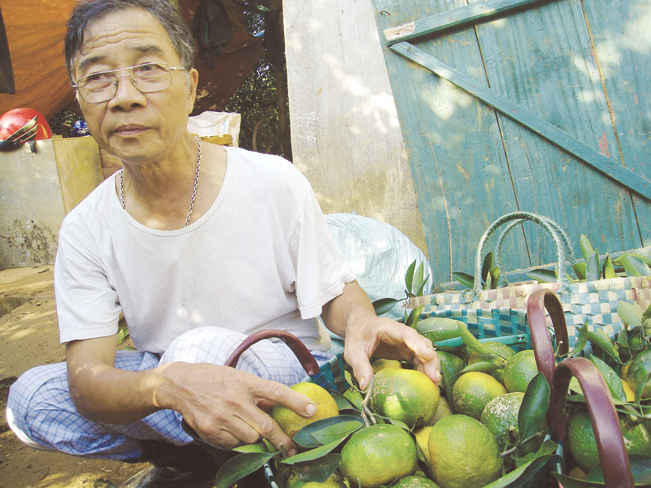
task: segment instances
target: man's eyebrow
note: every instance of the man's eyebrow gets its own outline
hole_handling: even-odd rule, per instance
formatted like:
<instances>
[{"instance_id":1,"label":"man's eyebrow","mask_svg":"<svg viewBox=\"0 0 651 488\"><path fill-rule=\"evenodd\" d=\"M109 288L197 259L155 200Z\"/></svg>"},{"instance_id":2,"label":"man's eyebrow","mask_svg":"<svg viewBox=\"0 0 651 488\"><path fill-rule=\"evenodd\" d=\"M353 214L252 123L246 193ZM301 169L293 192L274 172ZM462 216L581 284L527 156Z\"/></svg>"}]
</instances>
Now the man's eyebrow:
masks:
<instances>
[{"instance_id":1,"label":"man's eyebrow","mask_svg":"<svg viewBox=\"0 0 651 488\"><path fill-rule=\"evenodd\" d=\"M164 52L160 47L154 44L148 44L144 45L135 46L131 49L137 52L145 54L150 53L154 53L156 54ZM79 63L78 72L82 72L85 68L94 63L99 62L105 59L107 55L97 55L86 58Z\"/></svg>"}]
</instances>

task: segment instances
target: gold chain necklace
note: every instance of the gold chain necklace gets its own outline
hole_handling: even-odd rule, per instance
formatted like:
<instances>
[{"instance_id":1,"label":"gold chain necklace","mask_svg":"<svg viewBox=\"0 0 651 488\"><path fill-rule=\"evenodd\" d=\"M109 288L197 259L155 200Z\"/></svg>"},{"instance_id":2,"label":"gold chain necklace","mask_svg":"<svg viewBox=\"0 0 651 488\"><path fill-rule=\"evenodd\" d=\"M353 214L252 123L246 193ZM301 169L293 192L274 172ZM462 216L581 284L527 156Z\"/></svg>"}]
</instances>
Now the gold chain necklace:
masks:
<instances>
[{"instance_id":1,"label":"gold chain necklace","mask_svg":"<svg viewBox=\"0 0 651 488\"><path fill-rule=\"evenodd\" d=\"M184 227L188 226L190 221L194 206L197 192L200 170L201 158L201 151L200 142L199 138L196 138L197 144L197 160L195 178L193 191L190 205L188 214L185 222ZM125 208L124 192L123 177L124 171L124 167L122 167L119 172L119 178L120 200L121 205L124 210Z\"/></svg>"}]
</instances>

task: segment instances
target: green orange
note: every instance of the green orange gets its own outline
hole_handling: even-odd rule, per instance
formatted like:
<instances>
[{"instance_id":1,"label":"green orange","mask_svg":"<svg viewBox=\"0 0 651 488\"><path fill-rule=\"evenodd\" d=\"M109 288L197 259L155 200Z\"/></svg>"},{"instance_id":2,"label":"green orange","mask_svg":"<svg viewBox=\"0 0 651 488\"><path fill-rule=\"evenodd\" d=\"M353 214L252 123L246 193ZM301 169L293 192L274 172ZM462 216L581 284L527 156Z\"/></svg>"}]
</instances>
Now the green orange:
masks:
<instances>
[{"instance_id":1,"label":"green orange","mask_svg":"<svg viewBox=\"0 0 651 488\"><path fill-rule=\"evenodd\" d=\"M453 408L456 413L470 416L477 420L479 420L486 405L494 398L506 393L505 387L493 377L485 373L479 372L470 372L462 375L458 378L453 387L452 394L452 404Z\"/></svg>"},{"instance_id":2,"label":"green orange","mask_svg":"<svg viewBox=\"0 0 651 488\"><path fill-rule=\"evenodd\" d=\"M386 368L375 373L370 399L371 409L380 415L403 422L412 428L421 417L424 423L428 423L437 411L439 400L439 388L428 376L418 370Z\"/></svg>"},{"instance_id":3,"label":"green orange","mask_svg":"<svg viewBox=\"0 0 651 488\"><path fill-rule=\"evenodd\" d=\"M533 350L524 350L517 353L509 358L503 371L503 376L504 384L508 392L517 392L515 391L525 392L529 383L538 372L535 358L535 354Z\"/></svg>"},{"instance_id":4,"label":"green orange","mask_svg":"<svg viewBox=\"0 0 651 488\"><path fill-rule=\"evenodd\" d=\"M492 433L478 421L465 415L453 415L444 418L434 425L430 433L428 441L432 472L434 481L445 488L480 488L498 479L502 473L502 462L500 450Z\"/></svg>"},{"instance_id":5,"label":"green orange","mask_svg":"<svg viewBox=\"0 0 651 488\"><path fill-rule=\"evenodd\" d=\"M395 480L412 474L416 469L418 460L416 444L413 438L408 432L393 424L376 424L362 429L353 434L342 449L340 469L343 475L353 487L372 488L389 484Z\"/></svg>"}]
</instances>

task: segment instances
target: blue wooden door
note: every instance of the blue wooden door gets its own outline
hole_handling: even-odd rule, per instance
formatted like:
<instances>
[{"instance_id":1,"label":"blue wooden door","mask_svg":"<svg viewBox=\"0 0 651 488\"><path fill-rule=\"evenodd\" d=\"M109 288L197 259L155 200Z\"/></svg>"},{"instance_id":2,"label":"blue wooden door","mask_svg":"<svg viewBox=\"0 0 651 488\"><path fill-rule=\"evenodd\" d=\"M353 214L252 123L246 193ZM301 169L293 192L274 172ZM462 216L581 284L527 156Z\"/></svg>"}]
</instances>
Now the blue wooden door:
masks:
<instances>
[{"instance_id":1,"label":"blue wooden door","mask_svg":"<svg viewBox=\"0 0 651 488\"><path fill-rule=\"evenodd\" d=\"M477 244L489 224L506 213L521 210L551 218L566 229L576 250L582 233L604 254L648 246L651 241L651 94L650 41L646 33L651 0L596 1L562 0L489 0L468 3L461 0L372 0L416 190L435 283L449 282L452 270L471 273ZM526 224L504 243L504 271L551 263L556 260L554 243L533 224Z\"/></svg>"}]
</instances>

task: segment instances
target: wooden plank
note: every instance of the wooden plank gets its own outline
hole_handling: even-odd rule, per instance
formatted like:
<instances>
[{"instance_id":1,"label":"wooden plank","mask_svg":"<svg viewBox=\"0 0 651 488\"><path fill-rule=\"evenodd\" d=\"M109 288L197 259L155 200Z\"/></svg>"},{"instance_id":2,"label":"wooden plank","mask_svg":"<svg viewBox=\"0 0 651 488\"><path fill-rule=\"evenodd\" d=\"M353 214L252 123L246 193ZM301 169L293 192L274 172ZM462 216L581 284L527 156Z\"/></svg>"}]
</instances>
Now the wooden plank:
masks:
<instances>
[{"instance_id":1,"label":"wooden plank","mask_svg":"<svg viewBox=\"0 0 651 488\"><path fill-rule=\"evenodd\" d=\"M506 98L536 114L583 143L617 162L622 162L615 143L615 134L592 49L580 0L563 0L535 9L529 9L499 21L483 23L475 28L482 49L483 59L490 87ZM600 251L615 252L642 246L631 192L508 118L498 112L498 118L513 183L521 209L553 218L568 231L571 241L576 249L581 234L585 234ZM545 236L538 237L525 227L528 247L548 246ZM552 262L547 258L539 264ZM545 257L545 248L539 254Z\"/></svg>"},{"instance_id":2,"label":"wooden plank","mask_svg":"<svg viewBox=\"0 0 651 488\"><path fill-rule=\"evenodd\" d=\"M430 72L406 61L385 46L384 53L416 191L435 283L451 280L451 271L472 268L475 248L485 229L502 214L518 209L514 191L510 185L503 186L503 178L509 172L494 111L463 91L446 81L432 76ZM466 30L454 32L444 38L427 40L428 47L444 60L457 60L456 69L487 85L483 70L477 69L482 63L474 32ZM428 2L396 0L373 0L379 30L434 13L446 11L466 4L463 0L432 0ZM518 240L524 252L516 258L525 260L518 267L530 265L521 232Z\"/></svg>"},{"instance_id":3,"label":"wooden plank","mask_svg":"<svg viewBox=\"0 0 651 488\"><path fill-rule=\"evenodd\" d=\"M620 0L616 2L586 2L582 4L584 8L594 43L594 58L598 61L601 75L607 94L615 126L617 130L615 134L617 145L626 166L647 179L651 179L651 93L649 84L651 80L651 66L648 61L649 43L648 36L649 2L640 2L632 0ZM651 246L651 207L646 201L634 196L633 199L642 241L644 246Z\"/></svg>"},{"instance_id":4,"label":"wooden plank","mask_svg":"<svg viewBox=\"0 0 651 488\"><path fill-rule=\"evenodd\" d=\"M480 100L576 157L587 164L651 201L651 182L588 146L531 112L503 97L490 88L479 85L453 68L407 42L402 42L391 46L392 50L421 65L441 77L472 94Z\"/></svg>"},{"instance_id":5,"label":"wooden plank","mask_svg":"<svg viewBox=\"0 0 651 488\"><path fill-rule=\"evenodd\" d=\"M471 24L507 14L525 8L546 3L553 0L489 0L468 5L427 17L415 20L399 26L389 28L384 30L384 36L389 46L398 42L412 40L424 36L466 26Z\"/></svg>"}]
</instances>

